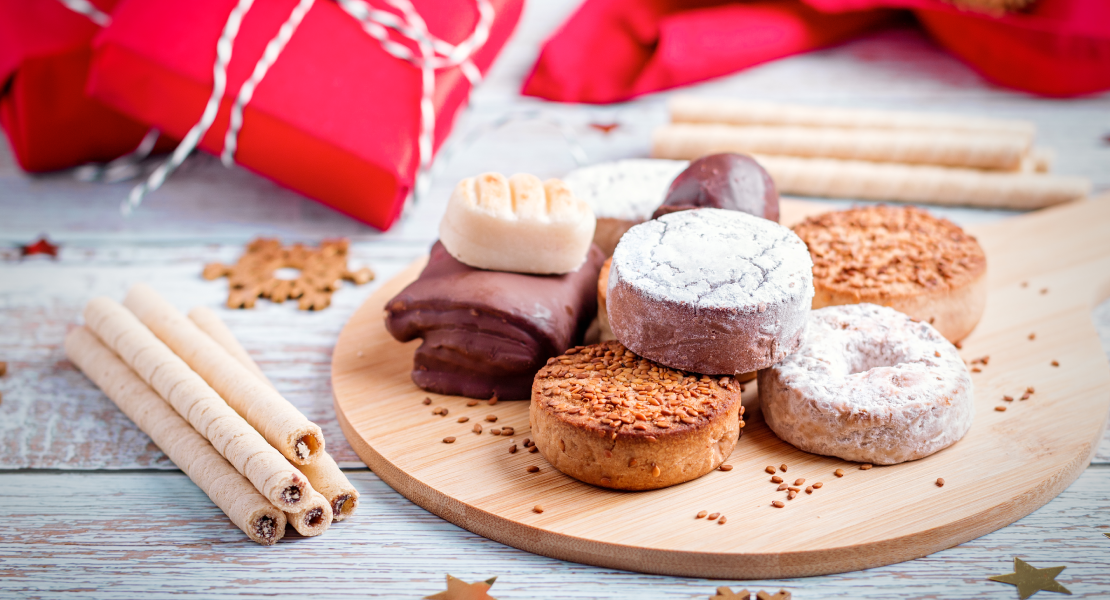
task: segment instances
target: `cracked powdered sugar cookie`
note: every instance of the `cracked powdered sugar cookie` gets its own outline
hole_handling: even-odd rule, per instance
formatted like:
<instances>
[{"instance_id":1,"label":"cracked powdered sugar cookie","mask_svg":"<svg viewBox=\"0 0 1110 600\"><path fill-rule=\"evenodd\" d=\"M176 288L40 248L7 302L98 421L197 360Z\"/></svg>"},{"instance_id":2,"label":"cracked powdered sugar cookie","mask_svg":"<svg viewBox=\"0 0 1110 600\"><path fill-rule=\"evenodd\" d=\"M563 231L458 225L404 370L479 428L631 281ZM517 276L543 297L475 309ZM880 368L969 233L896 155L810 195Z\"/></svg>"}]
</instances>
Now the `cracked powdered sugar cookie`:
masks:
<instances>
[{"instance_id":1,"label":"cracked powdered sugar cookie","mask_svg":"<svg viewBox=\"0 0 1110 600\"><path fill-rule=\"evenodd\" d=\"M657 489L695 479L717 468L732 453L744 425L740 386L733 377L710 377L671 369L637 356L616 341L569 349L564 355L549 359L533 380L530 423L536 446L549 463L563 473L590 484L621 490Z\"/></svg>"},{"instance_id":2,"label":"cracked powdered sugar cookie","mask_svg":"<svg viewBox=\"0 0 1110 600\"><path fill-rule=\"evenodd\" d=\"M792 231L771 221L736 211L706 208L673 213L634 227L625 234L615 251L608 284L607 313L614 336L633 352L667 366L699 373L739 375L771 366L800 347L813 294L812 262L803 242Z\"/></svg>"},{"instance_id":3,"label":"cracked powdered sugar cookie","mask_svg":"<svg viewBox=\"0 0 1110 600\"><path fill-rule=\"evenodd\" d=\"M855 304L812 310L805 343L802 348L771 368L759 372L758 387L765 421L778 437L804 451L865 463L892 464L923 458L958 441L969 430L973 416L973 389L970 375L956 348L928 323L917 321L892 309L871 304Z\"/></svg>"}]
</instances>

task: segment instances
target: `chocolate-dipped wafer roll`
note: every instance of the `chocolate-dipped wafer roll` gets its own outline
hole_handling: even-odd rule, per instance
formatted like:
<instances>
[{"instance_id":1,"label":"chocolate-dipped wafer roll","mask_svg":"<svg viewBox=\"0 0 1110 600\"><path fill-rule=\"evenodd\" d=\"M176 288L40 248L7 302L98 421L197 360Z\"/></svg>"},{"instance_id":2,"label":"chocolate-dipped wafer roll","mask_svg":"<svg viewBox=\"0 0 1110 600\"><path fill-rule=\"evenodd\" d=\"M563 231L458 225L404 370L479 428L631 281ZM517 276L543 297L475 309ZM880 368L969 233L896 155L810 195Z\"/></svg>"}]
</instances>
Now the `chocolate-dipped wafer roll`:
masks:
<instances>
[{"instance_id":1,"label":"chocolate-dipped wafer roll","mask_svg":"<svg viewBox=\"0 0 1110 600\"><path fill-rule=\"evenodd\" d=\"M333 519L330 503L324 496L312 489L309 500L300 512L286 514L289 524L293 526L296 531L303 536L309 537L321 535L328 529Z\"/></svg>"},{"instance_id":2,"label":"chocolate-dipped wafer roll","mask_svg":"<svg viewBox=\"0 0 1110 600\"><path fill-rule=\"evenodd\" d=\"M199 306L189 311L188 318L201 330L227 351L238 363L249 370L263 382L273 387L272 383L266 376L257 363L253 360L228 327L219 317L216 312L207 307Z\"/></svg>"},{"instance_id":3,"label":"chocolate-dipped wafer roll","mask_svg":"<svg viewBox=\"0 0 1110 600\"><path fill-rule=\"evenodd\" d=\"M346 477L332 457L325 451L312 464L300 466L301 472L308 478L313 490L323 495L331 506L332 520L341 521L354 514L358 505L359 493ZM215 332L213 339L223 347L244 366L263 377L261 370L214 311L203 307L198 307L190 310L189 317L208 334Z\"/></svg>"},{"instance_id":4,"label":"chocolate-dipped wafer roll","mask_svg":"<svg viewBox=\"0 0 1110 600\"><path fill-rule=\"evenodd\" d=\"M211 386L222 398L275 448L296 465L310 464L324 449L324 440L321 429L307 418L272 387L266 384L181 313L146 284L136 284L129 292L123 303L163 342Z\"/></svg>"},{"instance_id":5,"label":"chocolate-dipped wafer roll","mask_svg":"<svg viewBox=\"0 0 1110 600\"><path fill-rule=\"evenodd\" d=\"M242 530L253 540L264 545L271 545L283 537L287 520L285 513L278 509L245 478L152 389L92 333L83 326L66 335L65 348L68 358L88 377L205 493Z\"/></svg>"},{"instance_id":6,"label":"chocolate-dipped wafer roll","mask_svg":"<svg viewBox=\"0 0 1110 600\"><path fill-rule=\"evenodd\" d=\"M102 297L89 301L84 313L87 327L110 348L183 417L275 506L286 511L297 511L307 499L310 488L307 478L240 416L200 377L140 322L132 313L115 301Z\"/></svg>"},{"instance_id":7,"label":"chocolate-dipped wafer roll","mask_svg":"<svg viewBox=\"0 0 1110 600\"><path fill-rule=\"evenodd\" d=\"M920 164L983 169L1014 170L1020 166L1022 159L1031 148L1031 140L1022 136L1007 134L974 134L945 131L926 131L790 127L736 126L718 124L676 123L657 128L653 136L652 156L656 158L679 159L694 159L711 154L731 152L807 157L818 157L891 163Z\"/></svg>"}]
</instances>

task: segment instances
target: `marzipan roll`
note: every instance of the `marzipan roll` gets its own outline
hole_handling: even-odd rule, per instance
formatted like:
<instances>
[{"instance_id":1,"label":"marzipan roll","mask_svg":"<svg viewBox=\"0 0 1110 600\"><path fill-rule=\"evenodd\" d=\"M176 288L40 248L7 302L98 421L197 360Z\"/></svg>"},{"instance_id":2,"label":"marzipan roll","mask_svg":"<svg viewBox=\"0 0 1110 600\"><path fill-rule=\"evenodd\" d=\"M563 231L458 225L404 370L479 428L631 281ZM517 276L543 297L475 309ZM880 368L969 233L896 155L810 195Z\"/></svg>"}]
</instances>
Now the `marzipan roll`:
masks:
<instances>
[{"instance_id":1,"label":"marzipan roll","mask_svg":"<svg viewBox=\"0 0 1110 600\"><path fill-rule=\"evenodd\" d=\"M760 125L843 128L848 129L892 129L934 131L949 131L973 133L1007 133L1023 136L1031 141L1035 133L1035 125L1032 121L999 119L939 113L929 113L782 104L773 102L687 96L675 96L669 103L672 122L701 123L716 123L736 125Z\"/></svg>"},{"instance_id":2,"label":"marzipan roll","mask_svg":"<svg viewBox=\"0 0 1110 600\"><path fill-rule=\"evenodd\" d=\"M300 512L286 514L289 524L293 526L296 531L303 536L309 537L321 535L329 528L332 521L332 513L330 505L326 498L313 489L309 500Z\"/></svg>"},{"instance_id":3,"label":"marzipan roll","mask_svg":"<svg viewBox=\"0 0 1110 600\"><path fill-rule=\"evenodd\" d=\"M188 314L188 318L201 330L227 351L237 362L249 370L262 381L268 385L273 386L256 362L252 359L227 326L219 317L216 312L207 307L199 306L192 309Z\"/></svg>"},{"instance_id":4,"label":"marzipan roll","mask_svg":"<svg viewBox=\"0 0 1110 600\"><path fill-rule=\"evenodd\" d=\"M359 502L359 493L346 477L332 457L327 452L323 452L311 465L301 465L300 470L308 479L314 490L324 496L330 504L332 517L335 521L341 521L354 514ZM261 375L261 370L214 311L203 307L197 307L190 311L189 317L207 333L218 332L212 337L245 367Z\"/></svg>"},{"instance_id":5,"label":"marzipan roll","mask_svg":"<svg viewBox=\"0 0 1110 600\"><path fill-rule=\"evenodd\" d=\"M895 130L752 126L736 126L719 124L677 123L660 127L654 132L652 156L658 158L693 160L706 155L723 152L811 157L1000 170L1017 170L1031 147L1031 139L1010 134L974 134L946 131Z\"/></svg>"},{"instance_id":6,"label":"marzipan roll","mask_svg":"<svg viewBox=\"0 0 1110 600\"><path fill-rule=\"evenodd\" d=\"M199 375L241 416L290 461L299 466L311 463L324 451L324 440L321 429L309 420L287 400L250 370L245 367L216 342L147 285L135 284L123 302L151 331Z\"/></svg>"},{"instance_id":7,"label":"marzipan roll","mask_svg":"<svg viewBox=\"0 0 1110 600\"><path fill-rule=\"evenodd\" d=\"M868 162L758 155L754 158L771 174L779 193L810 196L847 198L1032 210L1083 198L1091 192L1091 182L1085 178L1034 173L996 173L967 169L872 163Z\"/></svg>"},{"instance_id":8,"label":"marzipan roll","mask_svg":"<svg viewBox=\"0 0 1110 600\"><path fill-rule=\"evenodd\" d=\"M86 326L111 349L183 417L275 506L285 511L298 511L307 498L311 489L305 476L294 467L239 415L200 377L152 333L129 311L113 300L102 297L89 302L85 310Z\"/></svg>"},{"instance_id":9,"label":"marzipan roll","mask_svg":"<svg viewBox=\"0 0 1110 600\"><path fill-rule=\"evenodd\" d=\"M153 390L86 328L80 327L66 335L65 347L68 358L97 385L198 487L202 489L229 518L254 541L264 545L271 545L284 536L287 516L267 499Z\"/></svg>"}]
</instances>

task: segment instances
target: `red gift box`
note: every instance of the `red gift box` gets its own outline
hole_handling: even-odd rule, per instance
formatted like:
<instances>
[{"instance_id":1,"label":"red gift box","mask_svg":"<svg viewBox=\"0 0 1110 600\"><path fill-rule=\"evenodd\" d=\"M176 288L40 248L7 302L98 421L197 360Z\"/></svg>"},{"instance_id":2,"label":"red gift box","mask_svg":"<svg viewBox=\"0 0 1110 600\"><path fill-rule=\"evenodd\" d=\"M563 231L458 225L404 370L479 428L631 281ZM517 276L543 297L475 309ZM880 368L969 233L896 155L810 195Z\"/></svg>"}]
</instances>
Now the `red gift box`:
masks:
<instances>
[{"instance_id":1,"label":"red gift box","mask_svg":"<svg viewBox=\"0 0 1110 600\"><path fill-rule=\"evenodd\" d=\"M108 161L136 149L149 128L88 97L85 93L91 55L91 41L101 28L88 17L75 12L56 0L0 0L0 119L19 165L26 171L39 172L67 168L90 162ZM116 0L99 0L94 4L103 11L110 11Z\"/></svg>"},{"instance_id":2,"label":"red gift box","mask_svg":"<svg viewBox=\"0 0 1110 600\"><path fill-rule=\"evenodd\" d=\"M315 2L245 106L235 159L241 165L382 230L393 224L414 184L419 158L417 143L420 124L421 72L417 67L386 52L381 42L367 34L360 23L332 1ZM90 95L179 139L199 120L213 88L216 45L236 0L123 0L113 12L113 23L95 39ZM230 111L242 83L250 76L265 47L289 16L297 0L256 1L242 20L227 69L227 86L216 119L198 146L217 155L223 149ZM474 1L419 0L412 2L433 35L453 45L462 42L476 26L480 15ZM470 83L458 67L436 70L434 103L436 119L433 146L439 148L470 91ZM519 20L524 0L491 0L496 14L486 42L472 57L472 63L484 74Z\"/></svg>"}]
</instances>

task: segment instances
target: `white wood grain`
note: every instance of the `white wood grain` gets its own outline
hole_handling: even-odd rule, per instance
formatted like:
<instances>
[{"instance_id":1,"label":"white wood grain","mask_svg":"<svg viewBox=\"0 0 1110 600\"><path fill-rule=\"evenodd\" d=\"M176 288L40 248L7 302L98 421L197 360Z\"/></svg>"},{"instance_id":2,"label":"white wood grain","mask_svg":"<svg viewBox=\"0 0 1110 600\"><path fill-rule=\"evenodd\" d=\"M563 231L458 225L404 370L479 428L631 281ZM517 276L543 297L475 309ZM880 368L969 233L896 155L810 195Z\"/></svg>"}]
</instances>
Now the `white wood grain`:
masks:
<instances>
[{"instance_id":1,"label":"white wood grain","mask_svg":"<svg viewBox=\"0 0 1110 600\"><path fill-rule=\"evenodd\" d=\"M490 594L499 599L673 598L709 598L716 586L729 584L750 589L790 589L797 600L897 598L901 600L947 598L1010 600L1017 597L1014 587L986 580L988 576L1010 572L1014 555L1039 567L1067 565L1058 580L1073 592L1072 598L1105 598L1110 591L1110 540L1101 534L1110 530L1110 467L1094 467L1054 501L1011 526L962 545L915 561L851 573L800 579L740 582L653 576L572 564L523 552L476 536L429 514L396 493L365 469L347 473L363 498L356 518L333 525L323 537L299 538L292 532L273 548L251 543L185 476L175 473L1 474L0 511L7 526L0 533L0 597L37 598L167 598L190 594L210 598L306 595L322 600L377 597L419 598L442 589L445 572L472 581L499 576ZM882 512L882 497L866 509ZM728 524L743 527L743 518ZM1036 599L1056 597L1043 592Z\"/></svg>"}]
</instances>

